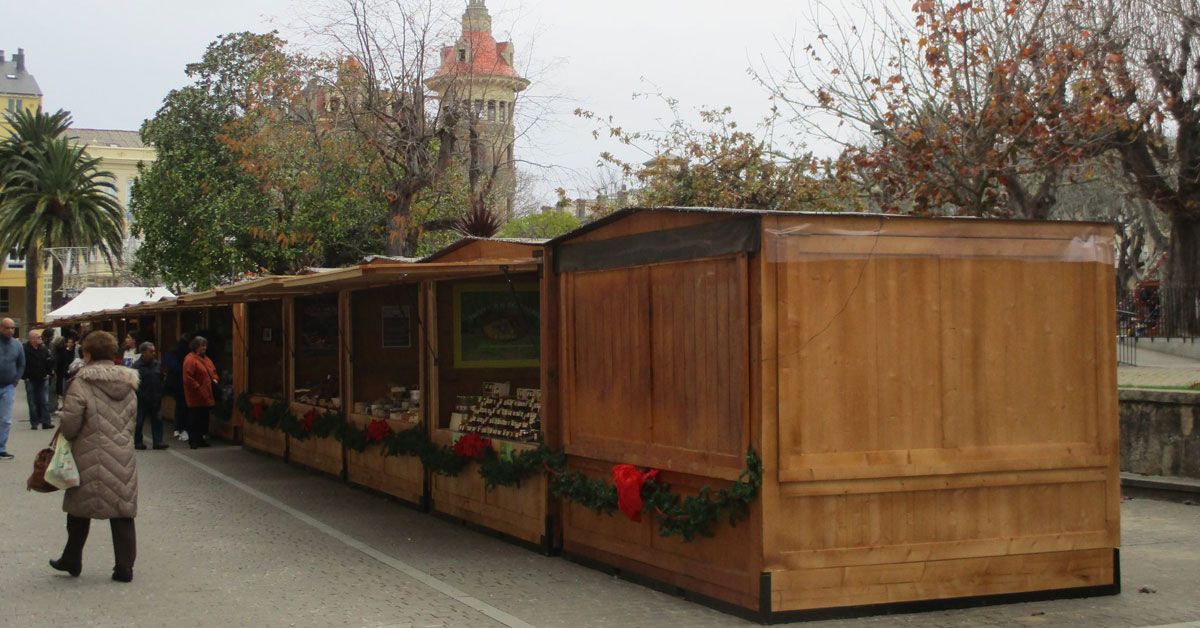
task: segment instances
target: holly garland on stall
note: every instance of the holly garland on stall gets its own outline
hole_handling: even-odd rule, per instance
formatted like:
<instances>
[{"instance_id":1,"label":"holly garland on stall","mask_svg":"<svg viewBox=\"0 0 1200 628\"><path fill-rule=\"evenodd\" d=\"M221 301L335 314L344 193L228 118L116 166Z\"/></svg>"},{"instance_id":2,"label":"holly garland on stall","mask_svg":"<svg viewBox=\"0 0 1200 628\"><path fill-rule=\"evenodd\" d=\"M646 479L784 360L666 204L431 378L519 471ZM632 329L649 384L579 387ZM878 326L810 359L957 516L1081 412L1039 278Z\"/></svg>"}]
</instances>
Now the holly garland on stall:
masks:
<instances>
[{"instance_id":1,"label":"holly garland on stall","mask_svg":"<svg viewBox=\"0 0 1200 628\"><path fill-rule=\"evenodd\" d=\"M536 473L548 473L551 494L588 508L598 514L612 515L619 511L634 522L640 521L643 514L650 514L657 524L659 534L665 537L678 536L688 542L699 536L712 536L715 523L724 519L732 526L745 519L762 483L762 461L752 447L747 450L745 467L737 479L727 487L717 490L704 485L694 495L682 496L671 491L670 485L659 477L661 471L624 464L614 465L610 480L591 477L577 470L568 469L565 453L552 451L543 445L536 449L518 452L507 449L496 450L491 440L474 433L463 434L452 446L437 445L420 426L395 432L385 420L374 419L364 427L352 426L339 412L310 410L297 418L286 403L254 401L244 393L237 400L237 407L248 422L267 428L281 430L289 436L302 440L313 437L334 438L353 451L363 454L371 445L379 445L383 455L417 457L428 470L441 475L455 477L474 461L488 490L498 487L516 487Z\"/></svg>"}]
</instances>

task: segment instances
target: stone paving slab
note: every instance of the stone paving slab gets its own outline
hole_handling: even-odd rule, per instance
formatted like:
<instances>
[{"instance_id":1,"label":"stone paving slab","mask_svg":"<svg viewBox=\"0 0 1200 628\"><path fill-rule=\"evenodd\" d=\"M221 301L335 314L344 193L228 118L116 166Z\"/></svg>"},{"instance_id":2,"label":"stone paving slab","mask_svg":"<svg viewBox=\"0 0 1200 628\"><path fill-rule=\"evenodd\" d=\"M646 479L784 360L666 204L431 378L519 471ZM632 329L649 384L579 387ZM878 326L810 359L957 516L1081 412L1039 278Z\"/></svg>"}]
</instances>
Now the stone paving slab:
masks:
<instances>
[{"instance_id":1,"label":"stone paving slab","mask_svg":"<svg viewBox=\"0 0 1200 628\"><path fill-rule=\"evenodd\" d=\"M109 531L101 521L93 525L82 578L74 579L50 570L45 561L57 555L65 536L60 496L25 493L23 485L34 454L50 435L18 425L9 444L18 460L0 463L0 551L5 567L0 573L0 626L491 626L502 625L466 600L495 609L521 623L537 626L745 626L746 621L561 560L541 555L289 465L230 446L194 451L140 452L141 503L138 520L139 553L134 583L125 586L108 580L112 558ZM1011 625L1145 626L1200 621L1200 507L1138 499L1123 503L1123 595L814 623L818 626L988 626ZM1137 593L1140 586L1150 586L1156 593Z\"/></svg>"},{"instance_id":2,"label":"stone paving slab","mask_svg":"<svg viewBox=\"0 0 1200 628\"><path fill-rule=\"evenodd\" d=\"M1190 388L1200 383L1200 361L1155 351L1146 347L1146 343L1139 343L1137 355L1137 366L1118 366L1118 385L1122 387L1157 387Z\"/></svg>"}]
</instances>

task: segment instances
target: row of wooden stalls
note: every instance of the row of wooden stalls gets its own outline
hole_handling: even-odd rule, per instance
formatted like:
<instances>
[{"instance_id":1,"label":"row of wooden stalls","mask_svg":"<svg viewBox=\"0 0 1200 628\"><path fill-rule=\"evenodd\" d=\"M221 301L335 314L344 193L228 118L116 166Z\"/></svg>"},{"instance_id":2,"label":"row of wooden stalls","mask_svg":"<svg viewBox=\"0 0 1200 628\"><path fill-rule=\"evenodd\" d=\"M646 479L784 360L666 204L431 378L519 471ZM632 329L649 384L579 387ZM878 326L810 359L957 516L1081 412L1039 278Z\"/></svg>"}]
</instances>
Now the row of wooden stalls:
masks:
<instances>
[{"instance_id":1,"label":"row of wooden stalls","mask_svg":"<svg viewBox=\"0 0 1200 628\"><path fill-rule=\"evenodd\" d=\"M566 452L569 467L601 479L619 462L661 470L661 478L684 495L727 486L744 471L748 448L762 457L764 479L746 520L690 542L660 536L655 518L605 515L552 495L542 474L514 488L487 489L476 472L450 477L428 473L417 458L348 450L334 439L295 440L234 415L223 435L244 445L539 548L605 567L765 621L1041 597L1118 593L1119 503L1113 300L1112 230L1108 225L682 209L623 210L546 244L466 239L423 261L379 259L348 268L289 277L269 277L92 317L94 325L121 333L132 328L168 347L185 331L212 334L217 362L234 394L289 402L296 414L337 408L356 426L383 419L396 431L419 425L439 444L471 429L470 407L484 398L519 409L517 421L485 433L516 452L543 444Z\"/></svg>"}]
</instances>

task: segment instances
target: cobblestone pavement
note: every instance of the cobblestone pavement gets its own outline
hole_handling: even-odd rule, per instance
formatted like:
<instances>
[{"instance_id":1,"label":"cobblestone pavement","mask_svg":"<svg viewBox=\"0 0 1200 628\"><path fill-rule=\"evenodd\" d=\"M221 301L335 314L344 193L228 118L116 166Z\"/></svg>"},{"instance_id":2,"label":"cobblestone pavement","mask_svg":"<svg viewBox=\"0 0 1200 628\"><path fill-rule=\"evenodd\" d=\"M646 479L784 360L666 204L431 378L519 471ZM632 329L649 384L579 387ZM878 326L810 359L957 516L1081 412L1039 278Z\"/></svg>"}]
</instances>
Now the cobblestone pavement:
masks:
<instances>
[{"instance_id":1,"label":"cobblestone pavement","mask_svg":"<svg viewBox=\"0 0 1200 628\"><path fill-rule=\"evenodd\" d=\"M1200 383L1200 361L1155 351L1142 345L1138 347L1137 358L1138 366L1118 366L1118 384L1123 387L1159 387L1190 388Z\"/></svg>"},{"instance_id":2,"label":"cobblestone pavement","mask_svg":"<svg viewBox=\"0 0 1200 628\"><path fill-rule=\"evenodd\" d=\"M556 558L548 558L289 465L230 446L194 451L178 448L138 453L141 495L138 520L139 554L132 585L109 581L112 556L108 526L93 525L82 577L74 579L50 570L45 561L56 556L66 536L60 496L24 492L23 486L34 454L48 440L49 432L32 430L18 420L8 447L18 459L0 464L0 626L496 626L744 626L746 622L678 598L659 593ZM1009 625L1146 626L1200 620L1200 507L1139 499L1123 503L1123 595L1011 605L813 624L819 626L992 626ZM1138 593L1141 586L1151 587L1156 593Z\"/></svg>"}]
</instances>

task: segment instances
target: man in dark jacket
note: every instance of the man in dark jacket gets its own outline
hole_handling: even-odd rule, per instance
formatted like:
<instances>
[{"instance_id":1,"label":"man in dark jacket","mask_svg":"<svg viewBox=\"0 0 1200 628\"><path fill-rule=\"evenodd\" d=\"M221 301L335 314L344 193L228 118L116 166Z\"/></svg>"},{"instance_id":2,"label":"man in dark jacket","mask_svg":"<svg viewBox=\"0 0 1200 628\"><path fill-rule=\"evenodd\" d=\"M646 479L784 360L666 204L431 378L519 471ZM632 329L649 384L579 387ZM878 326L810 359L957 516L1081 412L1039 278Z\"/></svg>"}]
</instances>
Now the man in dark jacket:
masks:
<instances>
[{"instance_id":1,"label":"man in dark jacket","mask_svg":"<svg viewBox=\"0 0 1200 628\"><path fill-rule=\"evenodd\" d=\"M146 447L143 442L143 426L146 419L150 422L153 440L153 448L157 450L169 448L163 439L163 423L160 410L165 387L162 369L155 345L150 342L143 342L138 349L140 356L131 366L138 372L140 381L137 396L137 415L134 436L135 448L144 451Z\"/></svg>"},{"instance_id":2,"label":"man in dark jacket","mask_svg":"<svg viewBox=\"0 0 1200 628\"><path fill-rule=\"evenodd\" d=\"M19 340L13 338L16 328L14 320L10 318L4 318L0 323L0 460L12 460L13 456L7 452L6 446L12 423L12 408L15 396L15 384L22 379L25 364L23 348Z\"/></svg>"},{"instance_id":3,"label":"man in dark jacket","mask_svg":"<svg viewBox=\"0 0 1200 628\"><path fill-rule=\"evenodd\" d=\"M47 429L53 428L48 407L48 389L53 362L49 349L42 341L42 330L31 330L28 336L29 340L24 345L25 368L23 376L25 383L31 428L36 429L41 426Z\"/></svg>"}]
</instances>

